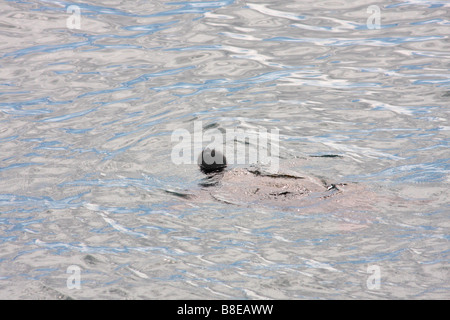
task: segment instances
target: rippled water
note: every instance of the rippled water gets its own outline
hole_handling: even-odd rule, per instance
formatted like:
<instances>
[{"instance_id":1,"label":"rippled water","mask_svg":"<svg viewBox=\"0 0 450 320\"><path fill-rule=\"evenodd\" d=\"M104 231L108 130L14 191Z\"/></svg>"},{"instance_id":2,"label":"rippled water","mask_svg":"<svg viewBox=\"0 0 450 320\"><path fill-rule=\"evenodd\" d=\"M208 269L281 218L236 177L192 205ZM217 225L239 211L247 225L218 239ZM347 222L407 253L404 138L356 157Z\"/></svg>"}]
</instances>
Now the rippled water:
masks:
<instances>
[{"instance_id":1,"label":"rippled water","mask_svg":"<svg viewBox=\"0 0 450 320\"><path fill-rule=\"evenodd\" d=\"M0 54L0 298L153 299L321 299L450 298L449 249L449 207L450 5L448 1L253 1L80 1L1 1ZM280 130L280 160L287 162L312 155L336 154L342 158L312 158L301 170L334 181L355 181L377 194L374 206L360 208L320 207L308 212L271 207L237 205L206 199L195 201L178 196L184 192L196 193L203 178L195 165L175 165L171 159L172 132L177 129L193 130L193 121L202 121L204 128ZM379 7L380 28L372 28L374 20L369 5ZM81 15L77 21L76 11L66 11L70 5L77 5Z\"/></svg>"}]
</instances>

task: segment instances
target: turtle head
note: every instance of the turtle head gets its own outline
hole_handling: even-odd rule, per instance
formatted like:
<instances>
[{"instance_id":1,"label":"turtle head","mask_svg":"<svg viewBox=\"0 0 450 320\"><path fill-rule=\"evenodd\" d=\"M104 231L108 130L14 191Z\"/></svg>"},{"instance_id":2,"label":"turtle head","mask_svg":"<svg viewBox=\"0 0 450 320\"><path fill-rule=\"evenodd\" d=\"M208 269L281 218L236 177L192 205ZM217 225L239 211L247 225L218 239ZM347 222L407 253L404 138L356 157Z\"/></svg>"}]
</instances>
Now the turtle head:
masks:
<instances>
[{"instance_id":1,"label":"turtle head","mask_svg":"<svg viewBox=\"0 0 450 320\"><path fill-rule=\"evenodd\" d=\"M221 152L214 149L206 148L199 154L198 160L198 164L202 172L206 174L218 172L222 172L227 166L226 158Z\"/></svg>"}]
</instances>

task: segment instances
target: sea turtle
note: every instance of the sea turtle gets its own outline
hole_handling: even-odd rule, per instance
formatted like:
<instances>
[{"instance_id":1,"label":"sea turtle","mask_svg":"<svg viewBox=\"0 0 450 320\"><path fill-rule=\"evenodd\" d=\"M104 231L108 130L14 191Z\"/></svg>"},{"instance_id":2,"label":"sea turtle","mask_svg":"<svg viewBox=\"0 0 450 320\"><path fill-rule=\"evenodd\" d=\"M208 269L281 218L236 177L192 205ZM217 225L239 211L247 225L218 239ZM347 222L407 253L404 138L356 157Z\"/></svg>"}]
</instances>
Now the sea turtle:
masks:
<instances>
[{"instance_id":1,"label":"sea turtle","mask_svg":"<svg viewBox=\"0 0 450 320\"><path fill-rule=\"evenodd\" d=\"M310 208L318 206L322 209L329 205L331 209L336 209L336 203L339 203L340 207L354 207L368 204L369 194L363 187L355 183L327 183L324 179L307 175L301 175L296 172L287 171L274 174L257 167L227 169L226 157L217 150L207 148L202 151L198 158L198 164L201 170L206 176L200 184L201 188L200 194L193 197L202 198L205 193L214 199L221 202L244 206L262 206L280 208L287 210L306 211Z\"/></svg>"}]
</instances>

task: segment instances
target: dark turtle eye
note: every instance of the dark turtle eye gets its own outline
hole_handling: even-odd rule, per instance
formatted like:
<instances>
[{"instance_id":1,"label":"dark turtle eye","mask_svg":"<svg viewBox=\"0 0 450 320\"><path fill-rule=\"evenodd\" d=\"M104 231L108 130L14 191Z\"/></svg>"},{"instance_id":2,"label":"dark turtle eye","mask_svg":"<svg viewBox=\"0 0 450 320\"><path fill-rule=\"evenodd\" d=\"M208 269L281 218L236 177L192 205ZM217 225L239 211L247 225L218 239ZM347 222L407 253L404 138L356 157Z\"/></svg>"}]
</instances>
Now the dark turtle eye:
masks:
<instances>
[{"instance_id":1,"label":"dark turtle eye","mask_svg":"<svg viewBox=\"0 0 450 320\"><path fill-rule=\"evenodd\" d=\"M216 172L220 172L225 169L227 165L226 158L221 152L214 149L210 150L209 148L205 148L199 156L198 161L199 166L201 171L206 174Z\"/></svg>"}]
</instances>

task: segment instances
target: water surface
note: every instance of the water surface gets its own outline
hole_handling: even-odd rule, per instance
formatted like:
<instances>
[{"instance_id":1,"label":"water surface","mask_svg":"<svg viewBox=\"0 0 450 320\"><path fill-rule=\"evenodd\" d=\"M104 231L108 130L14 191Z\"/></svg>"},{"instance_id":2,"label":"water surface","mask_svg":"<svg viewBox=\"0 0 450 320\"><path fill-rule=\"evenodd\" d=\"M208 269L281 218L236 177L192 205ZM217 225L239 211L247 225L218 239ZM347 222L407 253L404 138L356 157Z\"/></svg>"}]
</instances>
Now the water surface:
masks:
<instances>
[{"instance_id":1,"label":"water surface","mask_svg":"<svg viewBox=\"0 0 450 320\"><path fill-rule=\"evenodd\" d=\"M1 1L0 37L0 298L7 299L362 299L450 299L449 254L449 195L450 4L446 1L388 1L380 4L380 29L369 29L369 1L174 1ZM195 165L175 165L171 160L171 133L178 129L193 130L194 121L202 121L204 128L259 130L280 130L280 161L285 163L313 155L335 154L340 158L314 158L299 169L332 181L356 181L378 195L376 204L366 208L318 207L307 212L271 207L238 206L211 200L191 201L176 193L197 192L203 176ZM80 269L80 289L70 289L68 268L73 265ZM77 5L81 12L79 28L69 29L72 14L66 12L69 5ZM370 286L373 266L380 268L380 288Z\"/></svg>"}]
</instances>

